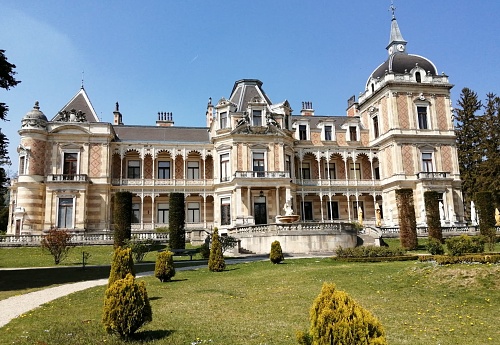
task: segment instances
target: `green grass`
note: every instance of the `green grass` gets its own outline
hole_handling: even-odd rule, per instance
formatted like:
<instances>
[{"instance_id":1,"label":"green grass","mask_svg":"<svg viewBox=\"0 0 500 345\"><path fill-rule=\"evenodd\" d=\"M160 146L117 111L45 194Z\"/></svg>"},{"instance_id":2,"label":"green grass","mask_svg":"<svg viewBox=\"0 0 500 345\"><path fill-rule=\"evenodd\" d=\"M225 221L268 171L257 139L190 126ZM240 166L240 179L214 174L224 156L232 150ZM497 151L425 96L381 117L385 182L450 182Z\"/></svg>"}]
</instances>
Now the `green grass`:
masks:
<instances>
[{"instance_id":1,"label":"green grass","mask_svg":"<svg viewBox=\"0 0 500 345\"><path fill-rule=\"evenodd\" d=\"M314 299L319 293L323 282L333 282L378 317L386 329L389 343L393 345L406 344L479 345L500 343L499 323L500 317L500 265L460 265L440 267L425 263L409 262L374 263L341 263L328 259L288 259L279 265L273 265L268 261L230 265L225 272L213 273L204 268L192 271L178 271L172 283L162 283L152 277L145 278L153 312L153 322L139 331L135 339L129 342L124 342L113 336L104 333L101 321L104 286L73 294L47 304L13 321L0 330L0 344L190 344L198 339L208 341L212 344L248 345L267 344L295 344L295 332L309 327L308 313Z\"/></svg>"}]
</instances>

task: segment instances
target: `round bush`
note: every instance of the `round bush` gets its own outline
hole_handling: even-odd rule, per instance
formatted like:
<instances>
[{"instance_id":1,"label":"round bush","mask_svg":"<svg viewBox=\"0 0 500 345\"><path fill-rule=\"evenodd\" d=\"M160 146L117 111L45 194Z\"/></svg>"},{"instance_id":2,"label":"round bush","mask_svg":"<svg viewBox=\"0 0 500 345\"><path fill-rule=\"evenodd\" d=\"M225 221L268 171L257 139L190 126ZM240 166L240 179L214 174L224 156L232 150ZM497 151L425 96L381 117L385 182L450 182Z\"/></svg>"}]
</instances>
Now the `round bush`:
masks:
<instances>
[{"instance_id":1,"label":"round bush","mask_svg":"<svg viewBox=\"0 0 500 345\"><path fill-rule=\"evenodd\" d=\"M169 251L165 251L158 254L156 261L155 268L155 277L159 279L161 282L170 281L175 275L175 269L173 259L173 253Z\"/></svg>"},{"instance_id":2,"label":"round bush","mask_svg":"<svg viewBox=\"0 0 500 345\"><path fill-rule=\"evenodd\" d=\"M126 278L117 280L106 290L105 295L102 321L107 332L116 334L123 338L128 338L143 325L148 322L152 321L152 312L144 282L136 282L132 275L128 274Z\"/></svg>"},{"instance_id":3,"label":"round bush","mask_svg":"<svg viewBox=\"0 0 500 345\"><path fill-rule=\"evenodd\" d=\"M433 255L440 255L444 254L444 248L440 240L439 240L435 238L429 237L428 244L427 242L426 248L429 253Z\"/></svg>"},{"instance_id":4,"label":"round bush","mask_svg":"<svg viewBox=\"0 0 500 345\"><path fill-rule=\"evenodd\" d=\"M284 258L281 246L279 241L273 241L271 245L270 259L272 263L277 264L278 264L284 260Z\"/></svg>"}]
</instances>

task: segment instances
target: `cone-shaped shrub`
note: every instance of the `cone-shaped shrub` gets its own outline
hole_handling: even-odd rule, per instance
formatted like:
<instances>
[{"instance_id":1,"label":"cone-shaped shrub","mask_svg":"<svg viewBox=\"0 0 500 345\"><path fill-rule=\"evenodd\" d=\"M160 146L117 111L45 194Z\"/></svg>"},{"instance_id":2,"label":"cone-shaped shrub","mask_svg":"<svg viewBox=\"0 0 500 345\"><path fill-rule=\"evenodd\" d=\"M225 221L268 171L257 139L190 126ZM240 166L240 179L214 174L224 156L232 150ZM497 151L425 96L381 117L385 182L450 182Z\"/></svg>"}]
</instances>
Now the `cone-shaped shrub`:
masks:
<instances>
[{"instance_id":1,"label":"cone-shaped shrub","mask_svg":"<svg viewBox=\"0 0 500 345\"><path fill-rule=\"evenodd\" d=\"M135 276L134 266L132 253L130 248L123 249L119 247L115 249L113 256L111 266L110 275L108 281L108 288L117 280L125 278L129 273Z\"/></svg>"},{"instance_id":2,"label":"cone-shaped shrub","mask_svg":"<svg viewBox=\"0 0 500 345\"><path fill-rule=\"evenodd\" d=\"M272 242L271 246L270 259L272 263L277 264L278 264L285 259L284 258L281 246L279 241L275 240L277 241Z\"/></svg>"},{"instance_id":3,"label":"cone-shaped shrub","mask_svg":"<svg viewBox=\"0 0 500 345\"><path fill-rule=\"evenodd\" d=\"M438 196L439 198L439 193L435 191L424 191L424 197L425 209L427 221L429 239L434 238L442 243L443 239L440 219L439 210L439 203Z\"/></svg>"},{"instance_id":4,"label":"cone-shaped shrub","mask_svg":"<svg viewBox=\"0 0 500 345\"><path fill-rule=\"evenodd\" d=\"M131 238L132 209L132 192L116 192L114 198L113 210L114 228L114 247L116 248L124 245L126 240Z\"/></svg>"},{"instance_id":5,"label":"cone-shaped shrub","mask_svg":"<svg viewBox=\"0 0 500 345\"><path fill-rule=\"evenodd\" d=\"M155 268L155 277L159 279L161 282L170 281L172 277L174 277L176 272L175 271L173 259L173 253L169 251L165 251L158 254L156 261Z\"/></svg>"},{"instance_id":6,"label":"cone-shaped shrub","mask_svg":"<svg viewBox=\"0 0 500 345\"><path fill-rule=\"evenodd\" d=\"M210 250L209 263L208 261L209 270L213 272L220 272L224 270L226 265L224 259L218 233L218 229L219 228L215 227L212 237L212 245Z\"/></svg>"},{"instance_id":7,"label":"cone-shaped shrub","mask_svg":"<svg viewBox=\"0 0 500 345\"><path fill-rule=\"evenodd\" d=\"M399 216L400 235L400 239L401 245L404 249L411 250L416 249L418 245L418 241L416 229L416 218L414 206L413 193L413 189L405 188L396 190L396 199Z\"/></svg>"},{"instance_id":8,"label":"cone-shaped shrub","mask_svg":"<svg viewBox=\"0 0 500 345\"><path fill-rule=\"evenodd\" d=\"M386 345L385 331L380 323L371 313L360 306L349 296L345 292L336 290L334 284L330 283L324 283L321 292L315 300L310 311L311 322L309 335L302 333L298 333L298 339L300 343L310 343L314 345L347 344L355 344Z\"/></svg>"},{"instance_id":9,"label":"cone-shaped shrub","mask_svg":"<svg viewBox=\"0 0 500 345\"><path fill-rule=\"evenodd\" d=\"M143 325L148 322L152 321L152 310L149 301L144 281L136 282L133 275L129 274L123 279L116 280L106 291L105 295L102 321L105 329L109 333L114 333L123 338L128 338Z\"/></svg>"}]
</instances>

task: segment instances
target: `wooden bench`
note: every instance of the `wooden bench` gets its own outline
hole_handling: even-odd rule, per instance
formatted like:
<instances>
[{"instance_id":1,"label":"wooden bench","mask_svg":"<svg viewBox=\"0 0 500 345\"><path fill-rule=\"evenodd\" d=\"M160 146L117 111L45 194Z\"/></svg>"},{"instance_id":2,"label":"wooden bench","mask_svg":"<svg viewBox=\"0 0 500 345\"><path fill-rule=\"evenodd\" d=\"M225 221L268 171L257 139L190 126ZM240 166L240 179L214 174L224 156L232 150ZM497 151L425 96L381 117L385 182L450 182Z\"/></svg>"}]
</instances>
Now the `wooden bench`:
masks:
<instances>
[{"instance_id":1,"label":"wooden bench","mask_svg":"<svg viewBox=\"0 0 500 345\"><path fill-rule=\"evenodd\" d=\"M168 249L167 251L173 252L174 256L189 256L191 261L192 261L192 257L197 253L198 253L198 249ZM159 252L166 251L164 250L160 250Z\"/></svg>"}]
</instances>

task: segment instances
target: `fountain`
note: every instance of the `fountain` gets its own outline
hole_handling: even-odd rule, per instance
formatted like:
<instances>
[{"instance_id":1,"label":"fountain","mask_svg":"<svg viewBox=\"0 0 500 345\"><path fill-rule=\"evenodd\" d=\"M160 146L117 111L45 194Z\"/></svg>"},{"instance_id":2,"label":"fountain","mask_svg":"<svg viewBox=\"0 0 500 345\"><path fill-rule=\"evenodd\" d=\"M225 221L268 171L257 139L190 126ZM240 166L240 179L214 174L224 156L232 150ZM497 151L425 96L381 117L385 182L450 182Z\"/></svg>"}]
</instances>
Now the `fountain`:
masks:
<instances>
[{"instance_id":1,"label":"fountain","mask_svg":"<svg viewBox=\"0 0 500 345\"><path fill-rule=\"evenodd\" d=\"M276 216L276 222L279 223L293 223L298 221L300 216L296 214L293 214L292 204L292 200L290 197L285 203L283 209L285 211L285 215L280 215Z\"/></svg>"}]
</instances>

